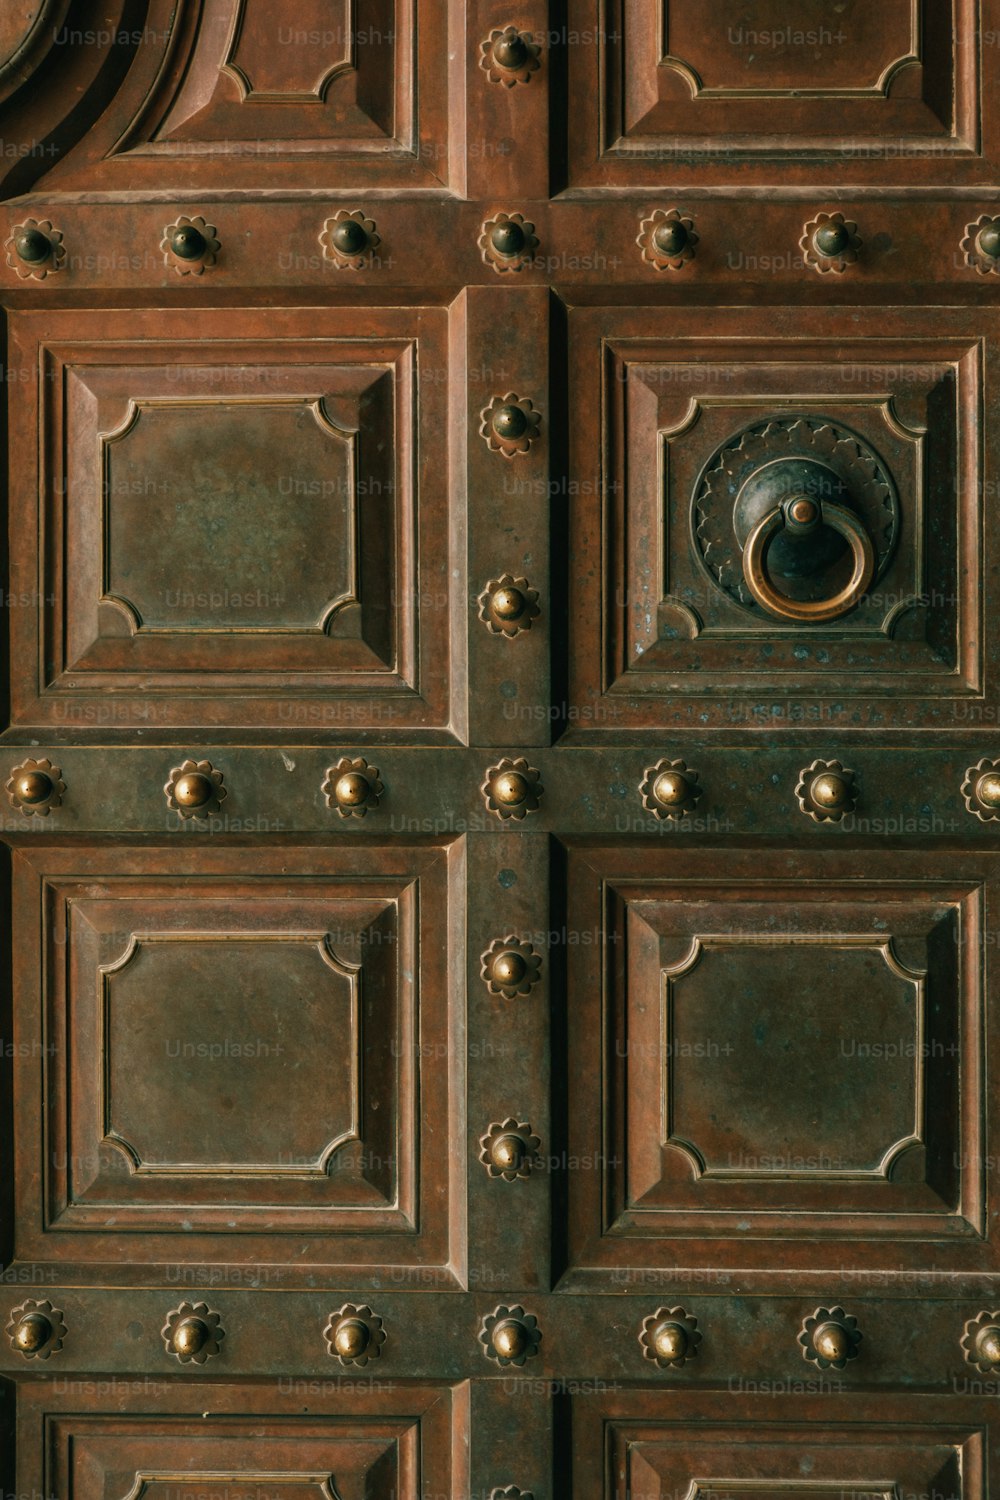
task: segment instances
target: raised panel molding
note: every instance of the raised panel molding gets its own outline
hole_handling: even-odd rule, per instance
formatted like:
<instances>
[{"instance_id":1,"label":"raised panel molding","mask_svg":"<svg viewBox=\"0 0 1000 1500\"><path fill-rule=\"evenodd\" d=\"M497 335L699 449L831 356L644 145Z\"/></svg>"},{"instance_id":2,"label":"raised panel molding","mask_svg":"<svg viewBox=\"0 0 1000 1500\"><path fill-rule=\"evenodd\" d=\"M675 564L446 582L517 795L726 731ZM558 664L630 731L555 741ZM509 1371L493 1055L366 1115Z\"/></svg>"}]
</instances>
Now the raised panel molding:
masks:
<instances>
[{"instance_id":1,"label":"raised panel molding","mask_svg":"<svg viewBox=\"0 0 1000 1500\"><path fill-rule=\"evenodd\" d=\"M594 27L595 46L575 49L569 56L570 96L583 102L567 134L569 191L608 191L691 182L701 189L732 184L737 163L740 182L788 187L823 182L842 185L848 167L852 181L881 185L989 179L989 164L997 159L996 143L985 138L990 100L980 81L980 60L987 36L976 0L888 0L876 7L854 0L832 7L821 0L765 0L750 6L701 5L695 0L665 0L643 5L631 0L574 0L570 17L579 29Z\"/></svg>"},{"instance_id":2,"label":"raised panel molding","mask_svg":"<svg viewBox=\"0 0 1000 1500\"><path fill-rule=\"evenodd\" d=\"M19 1445L18 1477L28 1493L40 1493L43 1480L53 1493L89 1500L176 1500L179 1495L236 1496L276 1494L287 1500L413 1500L430 1493L443 1499L469 1492L469 1462L463 1455L462 1424L468 1420L468 1401L461 1387L419 1380L407 1382L351 1377L338 1366L338 1378L305 1382L256 1379L240 1382L194 1374L183 1380L76 1381L64 1392L56 1382L26 1382L20 1394L26 1422L36 1423L40 1441ZM114 1397L118 1385L130 1393L126 1412ZM296 1384L311 1387L305 1401L295 1392Z\"/></svg>"},{"instance_id":3,"label":"raised panel molding","mask_svg":"<svg viewBox=\"0 0 1000 1500\"><path fill-rule=\"evenodd\" d=\"M19 1218L20 1251L69 1275L83 1261L113 1284L117 1277L156 1279L166 1265L269 1262L308 1277L317 1265L364 1279L388 1264L449 1285L465 1254L452 1204L464 1183L454 1041L459 1021L453 972L462 957L449 943L464 854L460 841L357 845L261 848L255 853L195 846L118 847L111 861L101 845L25 852L18 860L18 930L33 929L45 977L25 966L17 983L15 1030L25 1039L23 1092L13 1128L18 1188L38 1209ZM44 1082L31 1065L32 1047L52 1050ZM46 1151L34 1152L46 1119ZM180 1202L186 1233L176 1238Z\"/></svg>"},{"instance_id":4,"label":"raised panel molding","mask_svg":"<svg viewBox=\"0 0 1000 1500\"><path fill-rule=\"evenodd\" d=\"M978 1164L989 1152L979 1063L987 1004L993 1003L993 979L980 973L978 940L994 876L985 888L959 858L926 856L919 876L897 883L898 863L869 851L719 853L648 846L638 851L572 839L568 841L567 918L571 930L603 933L603 962L581 947L568 949L568 984L574 1005L565 1058L566 1076L578 1082L569 1095L567 1147L572 1157L601 1162L599 1172L569 1174L567 1290L610 1284L623 1270L702 1266L751 1272L780 1261L793 1276L815 1262L817 1243L848 1273L919 1266L932 1242L936 1264L952 1271L993 1268L998 1258ZM598 1112L581 1102L596 1096L605 1102Z\"/></svg>"},{"instance_id":5,"label":"raised panel molding","mask_svg":"<svg viewBox=\"0 0 1000 1500\"><path fill-rule=\"evenodd\" d=\"M273 735L301 723L454 742L465 705L451 666L461 653L451 616L465 605L464 492L448 482L449 308L216 310L213 338L204 339L204 318L179 309L132 313L130 339L106 341L103 315L89 311L22 314L23 358L45 374L20 386L17 480L10 499L17 532L12 570L37 603L17 620L12 721L87 722L146 728L212 724ZM440 378L418 382L418 368L432 368ZM444 482L445 504L426 504Z\"/></svg>"},{"instance_id":6,"label":"raised panel molding","mask_svg":"<svg viewBox=\"0 0 1000 1500\"><path fill-rule=\"evenodd\" d=\"M772 704L805 722L909 727L962 717L989 686L1000 655L978 625L979 590L986 585L979 535L991 457L978 414L984 397L985 351L981 337L955 329L954 337L919 333L903 338L883 321L884 340L829 344L821 310L799 310L794 314L795 339L772 341L773 316L717 310L690 320L685 310L653 308L641 312L576 308L569 313L572 408L579 415L571 430L570 475L579 501L570 512L573 551L593 562L569 579L570 702L595 715L595 698L609 721L628 731L686 724L701 730L754 722ZM781 619L752 597L746 576L745 492L783 447L844 484L873 548L875 571L857 603L833 619ZM568 725L565 741L576 744L596 737L584 722ZM802 581L792 580L791 599L808 598Z\"/></svg>"}]
</instances>

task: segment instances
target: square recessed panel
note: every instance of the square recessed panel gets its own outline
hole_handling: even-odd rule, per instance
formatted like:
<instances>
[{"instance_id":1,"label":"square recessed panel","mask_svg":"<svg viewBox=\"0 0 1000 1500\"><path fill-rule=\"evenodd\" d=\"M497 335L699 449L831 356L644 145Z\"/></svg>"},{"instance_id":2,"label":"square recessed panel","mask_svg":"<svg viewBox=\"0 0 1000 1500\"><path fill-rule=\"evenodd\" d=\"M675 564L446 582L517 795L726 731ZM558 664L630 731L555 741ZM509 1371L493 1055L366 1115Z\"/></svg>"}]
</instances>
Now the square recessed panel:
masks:
<instances>
[{"instance_id":1,"label":"square recessed panel","mask_svg":"<svg viewBox=\"0 0 1000 1500\"><path fill-rule=\"evenodd\" d=\"M883 317L880 340L834 338L831 322L815 311L797 312L782 337L783 316L718 312L701 317L657 309L637 312L572 312L572 476L584 500L572 509L571 698L581 704L600 700L616 724L638 728L685 722L703 725L740 722L766 694L807 702L834 721L868 722L876 699L880 723L946 723L967 714L992 674L997 642L980 628L981 514L994 453L982 451L983 360L980 337L964 330L946 338L914 329L895 339ZM810 534L793 535L786 507L805 495L820 522Z\"/></svg>"},{"instance_id":2,"label":"square recessed panel","mask_svg":"<svg viewBox=\"0 0 1000 1500\"><path fill-rule=\"evenodd\" d=\"M16 323L17 357L25 377L13 413L22 462L11 503L16 554L12 568L35 607L20 611L14 633L13 721L171 725L200 723L277 729L332 718L331 696L359 728L403 727L446 734L449 720L449 537L456 533L446 506L420 503L447 468L443 381L421 381L422 369L447 370L447 312L392 311L216 314L217 336L207 342L189 314L133 314L130 338L105 340L103 317L93 313L27 315Z\"/></svg>"},{"instance_id":3,"label":"square recessed panel","mask_svg":"<svg viewBox=\"0 0 1000 1500\"><path fill-rule=\"evenodd\" d=\"M931 1495L943 1500L980 1500L984 1488L985 1441L977 1420L955 1402L938 1404L933 1415L900 1397L882 1396L874 1422L854 1396L783 1395L748 1396L741 1383L724 1396L691 1398L681 1391L629 1391L572 1399L574 1496L581 1500L662 1500L683 1495L688 1500L880 1500L897 1500L901 1496ZM830 1400L840 1405L836 1421L831 1417Z\"/></svg>"},{"instance_id":4,"label":"square recessed panel","mask_svg":"<svg viewBox=\"0 0 1000 1500\"><path fill-rule=\"evenodd\" d=\"M52 171L49 181L60 189L123 186L134 192L171 182L179 187L313 190L318 186L356 188L360 179L380 187L444 189L451 181L453 162L448 120L450 80L447 4L441 0L370 0L360 8L355 0L301 0L292 12L270 0L221 0L218 4L190 11L179 7L160 28L147 27L137 57L114 97L115 109L93 124L85 150L72 153Z\"/></svg>"},{"instance_id":5,"label":"square recessed panel","mask_svg":"<svg viewBox=\"0 0 1000 1500\"><path fill-rule=\"evenodd\" d=\"M316 852L286 849L254 853L88 848L18 855L19 930L44 955L41 991L36 968L26 964L19 976L15 1006L28 1057L45 1055L49 1151L38 1154L44 1115L38 1071L26 1069L15 1117L19 1257L60 1262L297 1261L363 1270L393 1261L450 1276L452 1175L447 1142L457 1140L463 1109L449 1043L458 1019L450 1000L450 954L424 931L432 916L447 930L459 845ZM176 1239L180 1202L186 1234Z\"/></svg>"},{"instance_id":6,"label":"square recessed panel","mask_svg":"<svg viewBox=\"0 0 1000 1500\"><path fill-rule=\"evenodd\" d=\"M919 1262L931 1241L941 1265L985 1270L994 1264L978 1166L986 1150L982 1095L984 984L978 952L986 895L978 877L957 870L958 861L922 856L918 865L870 856L708 855L572 846L569 855L568 919L573 930L604 932L604 974L590 951L570 950L573 1015L565 1062L568 1077L586 1081L569 1095L569 1154L603 1163L601 1172L570 1174L569 1191L569 1274L630 1266L767 1267L778 1255L786 1269L806 1268L820 1240L841 1265L895 1269Z\"/></svg>"},{"instance_id":7,"label":"square recessed panel","mask_svg":"<svg viewBox=\"0 0 1000 1500\"><path fill-rule=\"evenodd\" d=\"M772 181L779 159L782 183L842 178L849 168L853 180L882 181L903 177L921 181L966 170L974 176L982 172L983 137L992 125L992 109L979 90L981 26L977 0L946 0L931 6L916 0L884 0L878 7L852 0L833 9L821 0L765 0L752 6L704 5L695 0L663 0L642 7L619 0L601 8L580 0L571 16L580 35L588 25L598 42L569 49L570 82L576 97L591 101L586 118L573 129L570 142L570 185L608 187L680 179L695 174L699 183L732 182L733 174Z\"/></svg>"},{"instance_id":8,"label":"square recessed panel","mask_svg":"<svg viewBox=\"0 0 1000 1500\"><path fill-rule=\"evenodd\" d=\"M451 1387L419 1383L392 1389L376 1380L362 1382L312 1381L307 1404L278 1388L293 1381L265 1384L150 1380L74 1381L68 1396L48 1384L27 1384L22 1391L23 1434L38 1427L40 1442L23 1442L19 1456L19 1478L27 1493L57 1493L85 1500L146 1496L153 1500L175 1500L181 1492L212 1500L272 1496L277 1500L324 1500L364 1496L374 1500L414 1500L430 1492L443 1498L460 1492L463 1465L453 1457L454 1429L466 1415L461 1397ZM130 1392L126 1412L115 1409L115 1388Z\"/></svg>"}]
</instances>

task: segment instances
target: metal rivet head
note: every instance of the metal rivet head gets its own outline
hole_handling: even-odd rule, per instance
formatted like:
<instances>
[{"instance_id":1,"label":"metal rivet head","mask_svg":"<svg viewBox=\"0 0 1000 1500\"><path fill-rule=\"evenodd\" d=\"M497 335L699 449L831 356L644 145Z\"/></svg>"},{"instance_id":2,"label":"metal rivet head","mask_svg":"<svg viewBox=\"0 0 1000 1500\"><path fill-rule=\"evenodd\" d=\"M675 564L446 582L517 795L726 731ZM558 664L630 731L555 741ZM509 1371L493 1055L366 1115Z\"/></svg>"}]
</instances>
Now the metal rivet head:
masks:
<instances>
[{"instance_id":1,"label":"metal rivet head","mask_svg":"<svg viewBox=\"0 0 1000 1500\"><path fill-rule=\"evenodd\" d=\"M342 806L359 806L368 798L370 791L370 785L366 777L360 772L352 771L344 774L337 779L334 789L336 799Z\"/></svg>"},{"instance_id":2,"label":"metal rivet head","mask_svg":"<svg viewBox=\"0 0 1000 1500\"><path fill-rule=\"evenodd\" d=\"M520 224L508 220L495 225L490 234L490 240L495 251L502 256L516 256L524 250L526 243L525 231Z\"/></svg>"},{"instance_id":3,"label":"metal rivet head","mask_svg":"<svg viewBox=\"0 0 1000 1500\"><path fill-rule=\"evenodd\" d=\"M796 524L803 527L810 526L819 518L819 509L814 501L805 496L800 496L790 503L788 507L788 516Z\"/></svg>"},{"instance_id":4,"label":"metal rivet head","mask_svg":"<svg viewBox=\"0 0 1000 1500\"><path fill-rule=\"evenodd\" d=\"M689 784L686 777L679 772L671 770L661 773L656 779L653 790L656 798L666 806L672 806L680 804L686 800L689 790Z\"/></svg>"},{"instance_id":5,"label":"metal rivet head","mask_svg":"<svg viewBox=\"0 0 1000 1500\"><path fill-rule=\"evenodd\" d=\"M824 1359L832 1363L845 1360L850 1348L850 1339L846 1329L840 1324L831 1322L818 1327L813 1334L813 1345L818 1354Z\"/></svg>"},{"instance_id":6,"label":"metal rivet head","mask_svg":"<svg viewBox=\"0 0 1000 1500\"><path fill-rule=\"evenodd\" d=\"M827 809L835 809L846 805L852 798L850 783L843 777L835 773L828 772L818 775L813 781L810 788L810 795L817 806Z\"/></svg>"},{"instance_id":7,"label":"metal rivet head","mask_svg":"<svg viewBox=\"0 0 1000 1500\"><path fill-rule=\"evenodd\" d=\"M528 416L519 406L505 405L498 406L492 418L492 426L497 435L504 439L512 439L521 437L526 431L528 426Z\"/></svg>"},{"instance_id":8,"label":"metal rivet head","mask_svg":"<svg viewBox=\"0 0 1000 1500\"><path fill-rule=\"evenodd\" d=\"M981 254L990 258L1000 258L1000 221L994 221L980 230L975 243Z\"/></svg>"},{"instance_id":9,"label":"metal rivet head","mask_svg":"<svg viewBox=\"0 0 1000 1500\"><path fill-rule=\"evenodd\" d=\"M822 224L815 232L813 242L818 253L824 256L833 257L841 254L851 245L851 234L845 224L833 221Z\"/></svg>"},{"instance_id":10,"label":"metal rivet head","mask_svg":"<svg viewBox=\"0 0 1000 1500\"><path fill-rule=\"evenodd\" d=\"M14 239L14 249L19 258L27 264L37 264L47 259L52 251L52 244L45 234L34 228L24 230Z\"/></svg>"},{"instance_id":11,"label":"metal rivet head","mask_svg":"<svg viewBox=\"0 0 1000 1500\"><path fill-rule=\"evenodd\" d=\"M197 771L183 775L177 779L173 789L174 798L182 807L203 807L213 796L215 789L211 778Z\"/></svg>"},{"instance_id":12,"label":"metal rivet head","mask_svg":"<svg viewBox=\"0 0 1000 1500\"><path fill-rule=\"evenodd\" d=\"M988 1325L981 1330L975 1341L975 1349L981 1361L992 1366L1000 1365L1000 1328L995 1325Z\"/></svg>"},{"instance_id":13,"label":"metal rivet head","mask_svg":"<svg viewBox=\"0 0 1000 1500\"><path fill-rule=\"evenodd\" d=\"M977 781L975 787L975 794L979 801L986 807L992 809L1000 808L1000 771L993 770L985 773Z\"/></svg>"},{"instance_id":14,"label":"metal rivet head","mask_svg":"<svg viewBox=\"0 0 1000 1500\"><path fill-rule=\"evenodd\" d=\"M491 968L491 976L494 982L502 986L515 986L521 983L527 974L528 967L524 958L518 953L510 950L506 950L498 954L493 961Z\"/></svg>"},{"instance_id":15,"label":"metal rivet head","mask_svg":"<svg viewBox=\"0 0 1000 1500\"><path fill-rule=\"evenodd\" d=\"M685 225L678 220L668 220L660 223L654 232L653 237L655 247L664 254L670 256L675 256L681 252L689 242L689 234Z\"/></svg>"},{"instance_id":16,"label":"metal rivet head","mask_svg":"<svg viewBox=\"0 0 1000 1500\"><path fill-rule=\"evenodd\" d=\"M654 1349L659 1357L669 1362L682 1358L688 1347L688 1336L684 1326L675 1322L663 1322L654 1329L652 1341Z\"/></svg>"},{"instance_id":17,"label":"metal rivet head","mask_svg":"<svg viewBox=\"0 0 1000 1500\"><path fill-rule=\"evenodd\" d=\"M494 613L504 620L516 620L523 614L527 603L525 596L520 590L514 587L503 587L496 590L491 597L490 604Z\"/></svg>"},{"instance_id":18,"label":"metal rivet head","mask_svg":"<svg viewBox=\"0 0 1000 1500\"><path fill-rule=\"evenodd\" d=\"M346 255L357 255L368 245L368 236L363 225L356 219L345 219L338 223L332 232L331 239L336 249Z\"/></svg>"},{"instance_id":19,"label":"metal rivet head","mask_svg":"<svg viewBox=\"0 0 1000 1500\"><path fill-rule=\"evenodd\" d=\"M176 1353L183 1356L194 1356L204 1348L210 1337L210 1329L200 1318L186 1318L179 1322L173 1332L171 1342Z\"/></svg>"},{"instance_id":20,"label":"metal rivet head","mask_svg":"<svg viewBox=\"0 0 1000 1500\"><path fill-rule=\"evenodd\" d=\"M517 1171L521 1165L525 1152L525 1142L519 1137L512 1134L505 1134L495 1139L491 1147L491 1157L494 1165L502 1171Z\"/></svg>"},{"instance_id":21,"label":"metal rivet head","mask_svg":"<svg viewBox=\"0 0 1000 1500\"><path fill-rule=\"evenodd\" d=\"M15 784L15 789L17 794L23 802L30 804L37 804L47 799L53 791L53 782L50 776L39 770L26 772L18 778Z\"/></svg>"},{"instance_id":22,"label":"metal rivet head","mask_svg":"<svg viewBox=\"0 0 1000 1500\"><path fill-rule=\"evenodd\" d=\"M35 1353L47 1343L54 1333L50 1320L41 1313L31 1312L22 1317L16 1325L13 1336L14 1343L18 1349L27 1354Z\"/></svg>"},{"instance_id":23,"label":"metal rivet head","mask_svg":"<svg viewBox=\"0 0 1000 1500\"><path fill-rule=\"evenodd\" d=\"M336 1327L333 1338L333 1345L337 1354L344 1359L357 1359L366 1349L370 1343L371 1335L367 1325L359 1318L345 1318Z\"/></svg>"},{"instance_id":24,"label":"metal rivet head","mask_svg":"<svg viewBox=\"0 0 1000 1500\"><path fill-rule=\"evenodd\" d=\"M193 224L178 226L171 231L169 238L170 248L179 259L192 260L197 259L205 253L207 246L206 238Z\"/></svg>"},{"instance_id":25,"label":"metal rivet head","mask_svg":"<svg viewBox=\"0 0 1000 1500\"><path fill-rule=\"evenodd\" d=\"M524 67L530 56L525 40L518 34L509 28L496 41L492 49L493 60L499 67L509 70L518 70Z\"/></svg>"},{"instance_id":26,"label":"metal rivet head","mask_svg":"<svg viewBox=\"0 0 1000 1500\"><path fill-rule=\"evenodd\" d=\"M497 1324L492 1333L492 1344L497 1353L504 1359L513 1360L521 1356L527 1351L530 1341L527 1330L518 1320L506 1319Z\"/></svg>"},{"instance_id":27,"label":"metal rivet head","mask_svg":"<svg viewBox=\"0 0 1000 1500\"><path fill-rule=\"evenodd\" d=\"M862 1335L858 1328L857 1319L848 1314L840 1306L832 1308L821 1307L804 1320L797 1338L805 1359L823 1369L830 1366L841 1368L858 1356Z\"/></svg>"},{"instance_id":28,"label":"metal rivet head","mask_svg":"<svg viewBox=\"0 0 1000 1500\"><path fill-rule=\"evenodd\" d=\"M530 790L529 785L525 777L516 771L508 771L500 774L495 780L493 786L493 792L497 801L507 806L515 806L525 801Z\"/></svg>"}]
</instances>

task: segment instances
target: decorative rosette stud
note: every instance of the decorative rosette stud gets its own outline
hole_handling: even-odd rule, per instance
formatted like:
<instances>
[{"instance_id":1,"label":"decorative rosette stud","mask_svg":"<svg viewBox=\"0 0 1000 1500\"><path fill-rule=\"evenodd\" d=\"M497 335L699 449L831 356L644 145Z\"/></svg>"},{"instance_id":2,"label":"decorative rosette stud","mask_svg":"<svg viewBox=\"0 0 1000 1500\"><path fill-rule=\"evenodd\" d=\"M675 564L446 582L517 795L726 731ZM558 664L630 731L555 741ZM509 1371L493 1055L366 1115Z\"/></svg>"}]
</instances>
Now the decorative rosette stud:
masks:
<instances>
[{"instance_id":1,"label":"decorative rosette stud","mask_svg":"<svg viewBox=\"0 0 1000 1500\"><path fill-rule=\"evenodd\" d=\"M1000 218L983 215L975 222L967 226L965 236L961 243L961 248L965 255L966 264L982 275L1000 272Z\"/></svg>"},{"instance_id":2,"label":"decorative rosette stud","mask_svg":"<svg viewBox=\"0 0 1000 1500\"><path fill-rule=\"evenodd\" d=\"M522 756L516 759L504 758L488 769L481 791L488 809L502 819L522 819L530 812L537 809L543 790L538 770L531 767Z\"/></svg>"},{"instance_id":3,"label":"decorative rosette stud","mask_svg":"<svg viewBox=\"0 0 1000 1500\"><path fill-rule=\"evenodd\" d=\"M534 1133L530 1124L509 1117L503 1121L491 1123L486 1133L480 1139L480 1162L486 1166L489 1176L510 1182L530 1176L540 1145L540 1138Z\"/></svg>"},{"instance_id":4,"label":"decorative rosette stud","mask_svg":"<svg viewBox=\"0 0 1000 1500\"><path fill-rule=\"evenodd\" d=\"M498 452L508 459L527 453L533 440L537 437L542 414L535 410L530 399L510 392L503 396L496 396L481 412L480 434L486 442L491 451Z\"/></svg>"},{"instance_id":5,"label":"decorative rosette stud","mask_svg":"<svg viewBox=\"0 0 1000 1500\"><path fill-rule=\"evenodd\" d=\"M643 780L639 788L643 806L660 819L684 817L693 812L704 789L698 785L698 772L687 766L683 760L672 760L662 759L653 766L646 769Z\"/></svg>"},{"instance_id":6,"label":"decorative rosette stud","mask_svg":"<svg viewBox=\"0 0 1000 1500\"><path fill-rule=\"evenodd\" d=\"M184 1301L168 1315L161 1332L167 1352L183 1363L193 1362L200 1365L219 1353L225 1335L219 1313L212 1311L204 1301L194 1304Z\"/></svg>"},{"instance_id":7,"label":"decorative rosette stud","mask_svg":"<svg viewBox=\"0 0 1000 1500\"><path fill-rule=\"evenodd\" d=\"M967 810L982 822L1000 819L1000 760L984 759L966 771L961 790Z\"/></svg>"},{"instance_id":8,"label":"decorative rosette stud","mask_svg":"<svg viewBox=\"0 0 1000 1500\"><path fill-rule=\"evenodd\" d=\"M535 1317L527 1312L519 1305L511 1306L501 1305L483 1319L479 1335L486 1357L495 1360L502 1366L523 1366L526 1360L536 1355L542 1336Z\"/></svg>"},{"instance_id":9,"label":"decorative rosette stud","mask_svg":"<svg viewBox=\"0 0 1000 1500\"><path fill-rule=\"evenodd\" d=\"M505 937L495 939L481 958L481 976L486 983L490 993L508 999L529 994L540 978L541 958L528 943L521 942L515 934L510 934Z\"/></svg>"},{"instance_id":10,"label":"decorative rosette stud","mask_svg":"<svg viewBox=\"0 0 1000 1500\"><path fill-rule=\"evenodd\" d=\"M386 1336L382 1320L368 1305L360 1306L347 1303L328 1317L324 1331L329 1353L340 1360L342 1365L354 1365L362 1367L371 1359L379 1358Z\"/></svg>"},{"instance_id":11,"label":"decorative rosette stud","mask_svg":"<svg viewBox=\"0 0 1000 1500\"><path fill-rule=\"evenodd\" d=\"M845 1313L842 1307L829 1308L819 1307L814 1314L804 1320L798 1338L805 1360L815 1362L819 1369L831 1367L840 1369L857 1356L862 1335L858 1329L857 1319Z\"/></svg>"},{"instance_id":12,"label":"decorative rosette stud","mask_svg":"<svg viewBox=\"0 0 1000 1500\"><path fill-rule=\"evenodd\" d=\"M62 1348L67 1332L62 1313L49 1301L28 1299L11 1311L6 1327L6 1331L11 1347L27 1359L37 1358L45 1361Z\"/></svg>"},{"instance_id":13,"label":"decorative rosette stud","mask_svg":"<svg viewBox=\"0 0 1000 1500\"><path fill-rule=\"evenodd\" d=\"M501 213L484 222L478 241L484 262L489 265L499 274L507 272L519 272L530 263L539 242L534 232L535 226L519 213L511 215Z\"/></svg>"},{"instance_id":14,"label":"decorative rosette stud","mask_svg":"<svg viewBox=\"0 0 1000 1500\"><path fill-rule=\"evenodd\" d=\"M59 769L46 758L38 760L29 758L12 769L5 786L10 806L19 809L24 816L48 816L51 809L59 807L66 788Z\"/></svg>"},{"instance_id":15,"label":"decorative rosette stud","mask_svg":"<svg viewBox=\"0 0 1000 1500\"><path fill-rule=\"evenodd\" d=\"M33 278L43 281L49 274L61 270L65 264L66 254L62 233L54 227L51 221L26 218L22 223L12 226L4 245L7 264L22 279Z\"/></svg>"},{"instance_id":16,"label":"decorative rosette stud","mask_svg":"<svg viewBox=\"0 0 1000 1500\"><path fill-rule=\"evenodd\" d=\"M528 84L532 75L540 66L539 58L541 49L530 33L522 32L512 25L499 30L493 30L488 38L480 44L480 65L485 71L490 82L512 88L519 83Z\"/></svg>"},{"instance_id":17,"label":"decorative rosette stud","mask_svg":"<svg viewBox=\"0 0 1000 1500\"><path fill-rule=\"evenodd\" d=\"M862 242L857 232L858 227L855 222L847 220L841 212L831 214L821 213L805 225L799 245L807 265L822 274L832 272L840 274L857 261Z\"/></svg>"},{"instance_id":18,"label":"decorative rosette stud","mask_svg":"<svg viewBox=\"0 0 1000 1500\"><path fill-rule=\"evenodd\" d=\"M652 1361L660 1368L678 1368L695 1356L702 1336L697 1327L697 1318L688 1315L682 1307L661 1307L644 1319L639 1336L644 1358Z\"/></svg>"},{"instance_id":19,"label":"decorative rosette stud","mask_svg":"<svg viewBox=\"0 0 1000 1500\"><path fill-rule=\"evenodd\" d=\"M223 784L223 774L206 760L198 761L188 758L178 767L172 769L164 790L168 806L183 818L206 817L219 810L228 793Z\"/></svg>"},{"instance_id":20,"label":"decorative rosette stud","mask_svg":"<svg viewBox=\"0 0 1000 1500\"><path fill-rule=\"evenodd\" d=\"M491 580L478 598L479 616L492 634L512 638L521 632L529 630L533 620L539 616L538 591L529 586L527 579L504 573L499 579Z\"/></svg>"},{"instance_id":21,"label":"decorative rosette stud","mask_svg":"<svg viewBox=\"0 0 1000 1500\"><path fill-rule=\"evenodd\" d=\"M202 216L191 218L183 216L164 228L160 248L163 253L165 266L171 267L180 275L202 275L206 269L215 266L220 248L216 227L208 224Z\"/></svg>"},{"instance_id":22,"label":"decorative rosette stud","mask_svg":"<svg viewBox=\"0 0 1000 1500\"><path fill-rule=\"evenodd\" d=\"M341 210L326 220L319 238L325 257L335 268L343 270L361 270L371 263L372 254L381 242L374 221L366 217L362 210L346 210Z\"/></svg>"},{"instance_id":23,"label":"decorative rosette stud","mask_svg":"<svg viewBox=\"0 0 1000 1500\"><path fill-rule=\"evenodd\" d=\"M699 237L695 230L693 219L682 215L679 209L675 208L668 211L657 209L647 218L641 221L640 231L636 241L642 252L642 258L653 266L657 271L678 270L695 257Z\"/></svg>"},{"instance_id":24,"label":"decorative rosette stud","mask_svg":"<svg viewBox=\"0 0 1000 1500\"><path fill-rule=\"evenodd\" d=\"M335 808L341 817L364 817L369 809L377 807L384 790L377 767L371 765L362 757L352 758L344 756L328 769L322 787L322 791L328 807Z\"/></svg>"},{"instance_id":25,"label":"decorative rosette stud","mask_svg":"<svg viewBox=\"0 0 1000 1500\"><path fill-rule=\"evenodd\" d=\"M1000 1370L1000 1312L989 1312L983 1311L976 1318L966 1322L961 1344L966 1360L982 1373L992 1373Z\"/></svg>"},{"instance_id":26,"label":"decorative rosette stud","mask_svg":"<svg viewBox=\"0 0 1000 1500\"><path fill-rule=\"evenodd\" d=\"M854 811L859 795L854 772L844 767L839 760L827 761L818 759L802 771L796 789L796 796L801 810L816 821L839 821L848 813Z\"/></svg>"}]
</instances>

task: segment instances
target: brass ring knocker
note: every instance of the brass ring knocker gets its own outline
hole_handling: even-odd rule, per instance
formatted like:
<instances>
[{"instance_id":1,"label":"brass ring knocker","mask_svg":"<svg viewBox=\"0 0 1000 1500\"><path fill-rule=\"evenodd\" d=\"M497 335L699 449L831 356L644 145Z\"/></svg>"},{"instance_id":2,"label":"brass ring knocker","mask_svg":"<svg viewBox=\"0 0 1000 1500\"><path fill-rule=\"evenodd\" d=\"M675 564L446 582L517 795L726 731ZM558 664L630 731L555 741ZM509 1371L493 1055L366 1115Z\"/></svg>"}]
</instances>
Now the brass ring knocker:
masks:
<instances>
[{"instance_id":1,"label":"brass ring knocker","mask_svg":"<svg viewBox=\"0 0 1000 1500\"><path fill-rule=\"evenodd\" d=\"M747 586L757 603L777 618L795 621L819 622L836 618L852 609L869 587L875 572L875 552L870 536L856 516L846 507L828 500L821 502L806 494L799 494L774 507L755 524L747 537L743 558L743 570ZM783 528L798 534L804 534L825 523L848 541L852 553L853 567L851 578L837 593L825 599L802 601L789 598L774 587L767 573L767 554L772 541Z\"/></svg>"}]
</instances>

